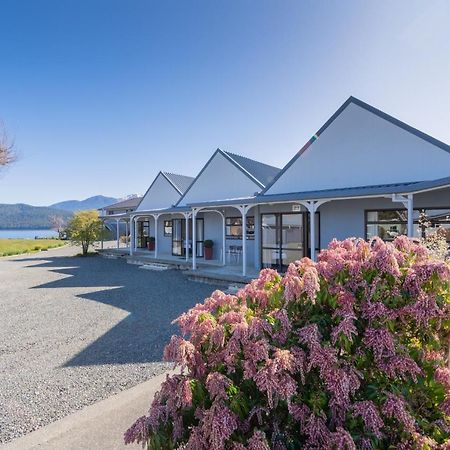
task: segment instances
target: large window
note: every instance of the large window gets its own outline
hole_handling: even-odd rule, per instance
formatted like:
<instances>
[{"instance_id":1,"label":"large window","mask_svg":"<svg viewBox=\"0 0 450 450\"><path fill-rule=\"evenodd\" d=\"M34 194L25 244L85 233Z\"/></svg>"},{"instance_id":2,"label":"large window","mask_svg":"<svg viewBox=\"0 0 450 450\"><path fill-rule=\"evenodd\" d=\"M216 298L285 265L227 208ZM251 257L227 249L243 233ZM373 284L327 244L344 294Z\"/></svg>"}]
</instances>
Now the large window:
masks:
<instances>
[{"instance_id":1,"label":"large window","mask_svg":"<svg viewBox=\"0 0 450 450\"><path fill-rule=\"evenodd\" d=\"M226 226L226 239L242 239L242 217L227 217L225 222ZM254 217L250 216L246 218L247 226L246 232L247 234L247 239L254 239Z\"/></svg>"},{"instance_id":2,"label":"large window","mask_svg":"<svg viewBox=\"0 0 450 450\"><path fill-rule=\"evenodd\" d=\"M164 236L167 237L171 237L172 235L172 220L165 220L164 223Z\"/></svg>"},{"instance_id":3,"label":"large window","mask_svg":"<svg viewBox=\"0 0 450 450\"><path fill-rule=\"evenodd\" d=\"M366 232L365 239L370 239L377 236L384 240L388 241L393 240L397 235L407 235L407 213L406 209L386 209L382 210L368 210L365 212ZM421 237L435 232L439 228L444 228L447 232L447 241L450 242L450 207L444 207L440 208L420 208L414 209L413 217L414 225L414 237Z\"/></svg>"}]
</instances>

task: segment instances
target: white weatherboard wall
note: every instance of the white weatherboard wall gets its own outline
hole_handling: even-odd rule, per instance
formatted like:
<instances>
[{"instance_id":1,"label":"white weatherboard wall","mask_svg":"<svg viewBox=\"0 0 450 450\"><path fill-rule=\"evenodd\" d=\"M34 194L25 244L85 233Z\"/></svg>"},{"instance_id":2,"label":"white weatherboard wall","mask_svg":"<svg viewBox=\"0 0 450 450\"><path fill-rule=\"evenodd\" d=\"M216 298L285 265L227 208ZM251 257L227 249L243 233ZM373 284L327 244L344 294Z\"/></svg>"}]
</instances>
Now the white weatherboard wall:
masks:
<instances>
[{"instance_id":1,"label":"white weatherboard wall","mask_svg":"<svg viewBox=\"0 0 450 450\"><path fill-rule=\"evenodd\" d=\"M191 203L210 201L250 196L256 192L261 190L261 187L247 176L238 168L218 151L207 165L191 187L186 193L185 197L181 201L178 206L184 206Z\"/></svg>"},{"instance_id":2,"label":"white weatherboard wall","mask_svg":"<svg viewBox=\"0 0 450 450\"><path fill-rule=\"evenodd\" d=\"M444 178L450 175L450 153L351 102L319 137L281 176L268 190L266 194L275 194L394 183Z\"/></svg>"},{"instance_id":3,"label":"white weatherboard wall","mask_svg":"<svg viewBox=\"0 0 450 450\"><path fill-rule=\"evenodd\" d=\"M180 197L179 193L160 172L143 198L136 211L142 211L158 209L170 207L177 202Z\"/></svg>"}]
</instances>

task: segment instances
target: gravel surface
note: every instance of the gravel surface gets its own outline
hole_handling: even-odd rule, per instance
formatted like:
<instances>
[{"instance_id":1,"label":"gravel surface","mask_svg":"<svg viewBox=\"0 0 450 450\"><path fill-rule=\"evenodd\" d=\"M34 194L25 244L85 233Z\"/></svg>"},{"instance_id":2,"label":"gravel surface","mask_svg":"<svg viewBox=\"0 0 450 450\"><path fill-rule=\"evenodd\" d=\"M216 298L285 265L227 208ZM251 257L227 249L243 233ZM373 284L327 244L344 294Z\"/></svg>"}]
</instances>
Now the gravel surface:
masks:
<instances>
[{"instance_id":1,"label":"gravel surface","mask_svg":"<svg viewBox=\"0 0 450 450\"><path fill-rule=\"evenodd\" d=\"M190 281L179 271L171 270L157 272L141 269L122 260L107 259L96 256L85 258L72 256L79 251L71 247L30 255L0 258L0 444L38 428L81 408L146 380L166 370L169 366L161 362L163 347L176 329L169 323L188 308L207 297L215 287Z\"/></svg>"}]
</instances>

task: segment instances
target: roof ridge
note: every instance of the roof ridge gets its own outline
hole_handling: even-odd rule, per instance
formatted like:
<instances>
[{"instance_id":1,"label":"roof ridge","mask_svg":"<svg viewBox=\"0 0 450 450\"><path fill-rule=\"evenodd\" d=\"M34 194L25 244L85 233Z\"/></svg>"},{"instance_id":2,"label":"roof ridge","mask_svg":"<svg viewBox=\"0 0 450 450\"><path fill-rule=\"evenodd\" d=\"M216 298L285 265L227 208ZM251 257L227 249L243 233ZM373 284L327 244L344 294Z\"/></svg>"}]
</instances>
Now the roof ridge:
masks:
<instances>
[{"instance_id":1,"label":"roof ridge","mask_svg":"<svg viewBox=\"0 0 450 450\"><path fill-rule=\"evenodd\" d=\"M230 156L231 157L236 156L241 158L246 159L250 161L255 162L262 165L276 169L282 170L280 168L266 163L253 158L251 158L247 156L232 152L223 150L223 152Z\"/></svg>"},{"instance_id":2,"label":"roof ridge","mask_svg":"<svg viewBox=\"0 0 450 450\"><path fill-rule=\"evenodd\" d=\"M195 178L189 175L186 175L178 173L165 171L163 171L161 172L167 175L173 175L180 176L188 178Z\"/></svg>"}]
</instances>

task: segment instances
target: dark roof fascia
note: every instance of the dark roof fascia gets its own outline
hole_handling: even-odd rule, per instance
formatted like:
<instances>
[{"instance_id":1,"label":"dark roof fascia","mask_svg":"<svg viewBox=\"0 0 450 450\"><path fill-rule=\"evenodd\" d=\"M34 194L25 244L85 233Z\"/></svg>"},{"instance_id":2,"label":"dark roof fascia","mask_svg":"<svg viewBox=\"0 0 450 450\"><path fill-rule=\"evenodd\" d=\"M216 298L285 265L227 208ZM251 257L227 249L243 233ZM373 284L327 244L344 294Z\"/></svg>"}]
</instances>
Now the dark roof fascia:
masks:
<instances>
[{"instance_id":1,"label":"dark roof fascia","mask_svg":"<svg viewBox=\"0 0 450 450\"><path fill-rule=\"evenodd\" d=\"M327 190L277 194L268 194L256 196L259 201L264 201L265 198L268 202L276 201L314 200L327 199L336 199L355 198L369 196L375 197L384 195L416 193L433 189L445 188L450 186L450 177L446 177L441 179L415 182L393 184L389 185L371 186L366 186L350 188L331 189Z\"/></svg>"},{"instance_id":2,"label":"dark roof fascia","mask_svg":"<svg viewBox=\"0 0 450 450\"><path fill-rule=\"evenodd\" d=\"M380 117L430 143L450 153L450 146L393 117L374 107L352 96L350 96L338 109L308 141L294 156L266 187L261 192L261 194L265 194L269 188L273 186L276 182L318 138L336 119L347 107L351 102L370 112Z\"/></svg>"},{"instance_id":3,"label":"dark roof fascia","mask_svg":"<svg viewBox=\"0 0 450 450\"><path fill-rule=\"evenodd\" d=\"M449 187L450 185L450 175L449 177L439 178L441 179L423 181L410 185L410 189L411 188L408 192L415 192L432 189Z\"/></svg>"}]
</instances>

